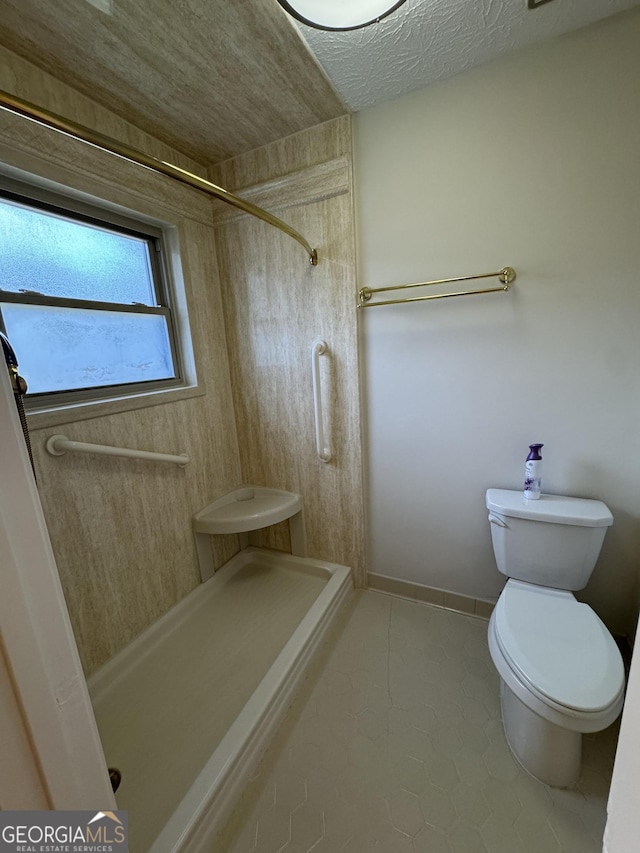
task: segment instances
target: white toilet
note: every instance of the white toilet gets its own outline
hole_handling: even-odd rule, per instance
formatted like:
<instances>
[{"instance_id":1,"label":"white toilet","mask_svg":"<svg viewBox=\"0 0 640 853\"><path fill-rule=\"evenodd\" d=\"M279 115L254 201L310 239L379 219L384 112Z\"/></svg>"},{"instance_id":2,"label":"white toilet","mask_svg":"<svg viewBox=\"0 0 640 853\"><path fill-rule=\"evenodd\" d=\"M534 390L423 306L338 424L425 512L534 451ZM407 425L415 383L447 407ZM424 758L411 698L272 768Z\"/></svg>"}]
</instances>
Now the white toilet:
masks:
<instances>
[{"instance_id":1,"label":"white toilet","mask_svg":"<svg viewBox=\"0 0 640 853\"><path fill-rule=\"evenodd\" d=\"M497 568L509 578L493 612L489 626L489 650L501 679L501 700L504 729L511 750L523 767L546 785L561 788L571 786L580 776L582 732L598 732L611 724L621 712L624 698L624 666L618 647L600 619L590 607L577 601L571 591L581 589L587 584L599 554L607 528L614 521L608 507L599 501L543 494L539 500L526 500L521 492L489 488L486 497Z\"/></svg>"}]
</instances>

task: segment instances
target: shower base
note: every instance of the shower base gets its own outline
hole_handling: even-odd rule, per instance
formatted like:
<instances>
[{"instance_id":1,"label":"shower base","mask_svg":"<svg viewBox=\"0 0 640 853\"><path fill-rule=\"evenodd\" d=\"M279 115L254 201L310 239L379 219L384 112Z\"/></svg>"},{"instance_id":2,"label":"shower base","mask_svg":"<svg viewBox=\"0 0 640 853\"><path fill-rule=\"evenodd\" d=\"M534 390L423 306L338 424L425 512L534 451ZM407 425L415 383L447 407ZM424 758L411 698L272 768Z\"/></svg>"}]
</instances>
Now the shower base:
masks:
<instances>
[{"instance_id":1,"label":"shower base","mask_svg":"<svg viewBox=\"0 0 640 853\"><path fill-rule=\"evenodd\" d=\"M292 700L311 657L352 588L350 568L258 548L246 548L178 604L91 677L89 688L107 762L123 774L116 796L118 808L128 811L130 853L205 853L233 807Z\"/></svg>"}]
</instances>

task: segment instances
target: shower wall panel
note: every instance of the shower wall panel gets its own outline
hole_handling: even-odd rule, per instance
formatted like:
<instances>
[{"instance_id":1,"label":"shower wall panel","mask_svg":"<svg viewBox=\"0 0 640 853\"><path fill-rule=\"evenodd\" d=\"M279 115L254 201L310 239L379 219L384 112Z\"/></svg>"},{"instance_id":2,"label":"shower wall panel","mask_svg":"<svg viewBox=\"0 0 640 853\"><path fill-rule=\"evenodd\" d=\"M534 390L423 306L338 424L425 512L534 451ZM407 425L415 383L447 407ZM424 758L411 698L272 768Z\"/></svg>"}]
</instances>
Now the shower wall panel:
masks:
<instances>
[{"instance_id":1,"label":"shower wall panel","mask_svg":"<svg viewBox=\"0 0 640 853\"><path fill-rule=\"evenodd\" d=\"M304 500L309 555L352 566L358 586L364 583L362 487L355 293L354 223L352 210L351 129L349 117L343 117L220 165L210 177L274 212L299 231L318 249L319 264L311 267L304 248L268 226L216 204L217 245L243 481L300 492ZM320 359L326 428L332 453L331 462L322 462L316 455L310 348L317 337L327 342L329 352ZM262 534L263 545L288 549L286 530L275 528Z\"/></svg>"},{"instance_id":2,"label":"shower wall panel","mask_svg":"<svg viewBox=\"0 0 640 853\"><path fill-rule=\"evenodd\" d=\"M85 673L90 674L195 587L200 580L191 527L191 514L241 481L210 201L203 194L5 112L0 118L0 162L177 226L180 244L186 296L201 394L173 402L90 418L67 414L64 423L31 419L32 440L40 494ZM142 149L197 171L197 166L18 58L4 51L0 60L0 83L5 89ZM46 454L45 441L53 433L63 433L75 440L173 453L187 452L193 461L185 468L133 460L69 454L57 459Z\"/></svg>"}]
</instances>

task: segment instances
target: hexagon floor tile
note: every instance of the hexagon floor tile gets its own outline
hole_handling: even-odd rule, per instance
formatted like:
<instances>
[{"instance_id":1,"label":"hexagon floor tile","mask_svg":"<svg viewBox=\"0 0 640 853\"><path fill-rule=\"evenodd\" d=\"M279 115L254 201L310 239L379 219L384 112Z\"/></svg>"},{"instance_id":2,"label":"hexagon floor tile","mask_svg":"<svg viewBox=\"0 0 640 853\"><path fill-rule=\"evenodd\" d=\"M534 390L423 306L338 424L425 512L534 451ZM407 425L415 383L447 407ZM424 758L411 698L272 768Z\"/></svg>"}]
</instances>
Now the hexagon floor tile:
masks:
<instances>
[{"instance_id":1,"label":"hexagon floor tile","mask_svg":"<svg viewBox=\"0 0 640 853\"><path fill-rule=\"evenodd\" d=\"M552 790L530 777L513 759L504 739L500 714L499 681L487 650L487 621L371 591L356 591L318 656L310 674L211 853L497 853L600 853L606 813L606 802L618 731L616 724L602 733L584 736L582 777L572 790Z\"/></svg>"}]
</instances>

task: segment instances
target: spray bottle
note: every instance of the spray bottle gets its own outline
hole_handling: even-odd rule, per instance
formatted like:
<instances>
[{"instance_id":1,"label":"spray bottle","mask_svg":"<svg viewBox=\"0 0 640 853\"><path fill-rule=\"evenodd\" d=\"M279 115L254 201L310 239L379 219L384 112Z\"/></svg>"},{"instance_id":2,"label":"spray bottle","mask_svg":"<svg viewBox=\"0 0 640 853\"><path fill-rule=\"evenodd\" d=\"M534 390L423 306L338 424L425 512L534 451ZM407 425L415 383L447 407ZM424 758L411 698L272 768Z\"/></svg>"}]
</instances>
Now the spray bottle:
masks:
<instances>
[{"instance_id":1,"label":"spray bottle","mask_svg":"<svg viewBox=\"0 0 640 853\"><path fill-rule=\"evenodd\" d=\"M525 463L524 498L532 500L536 500L540 498L541 488L542 458L540 454L540 450L544 445L539 443L529 445L530 450Z\"/></svg>"}]
</instances>

